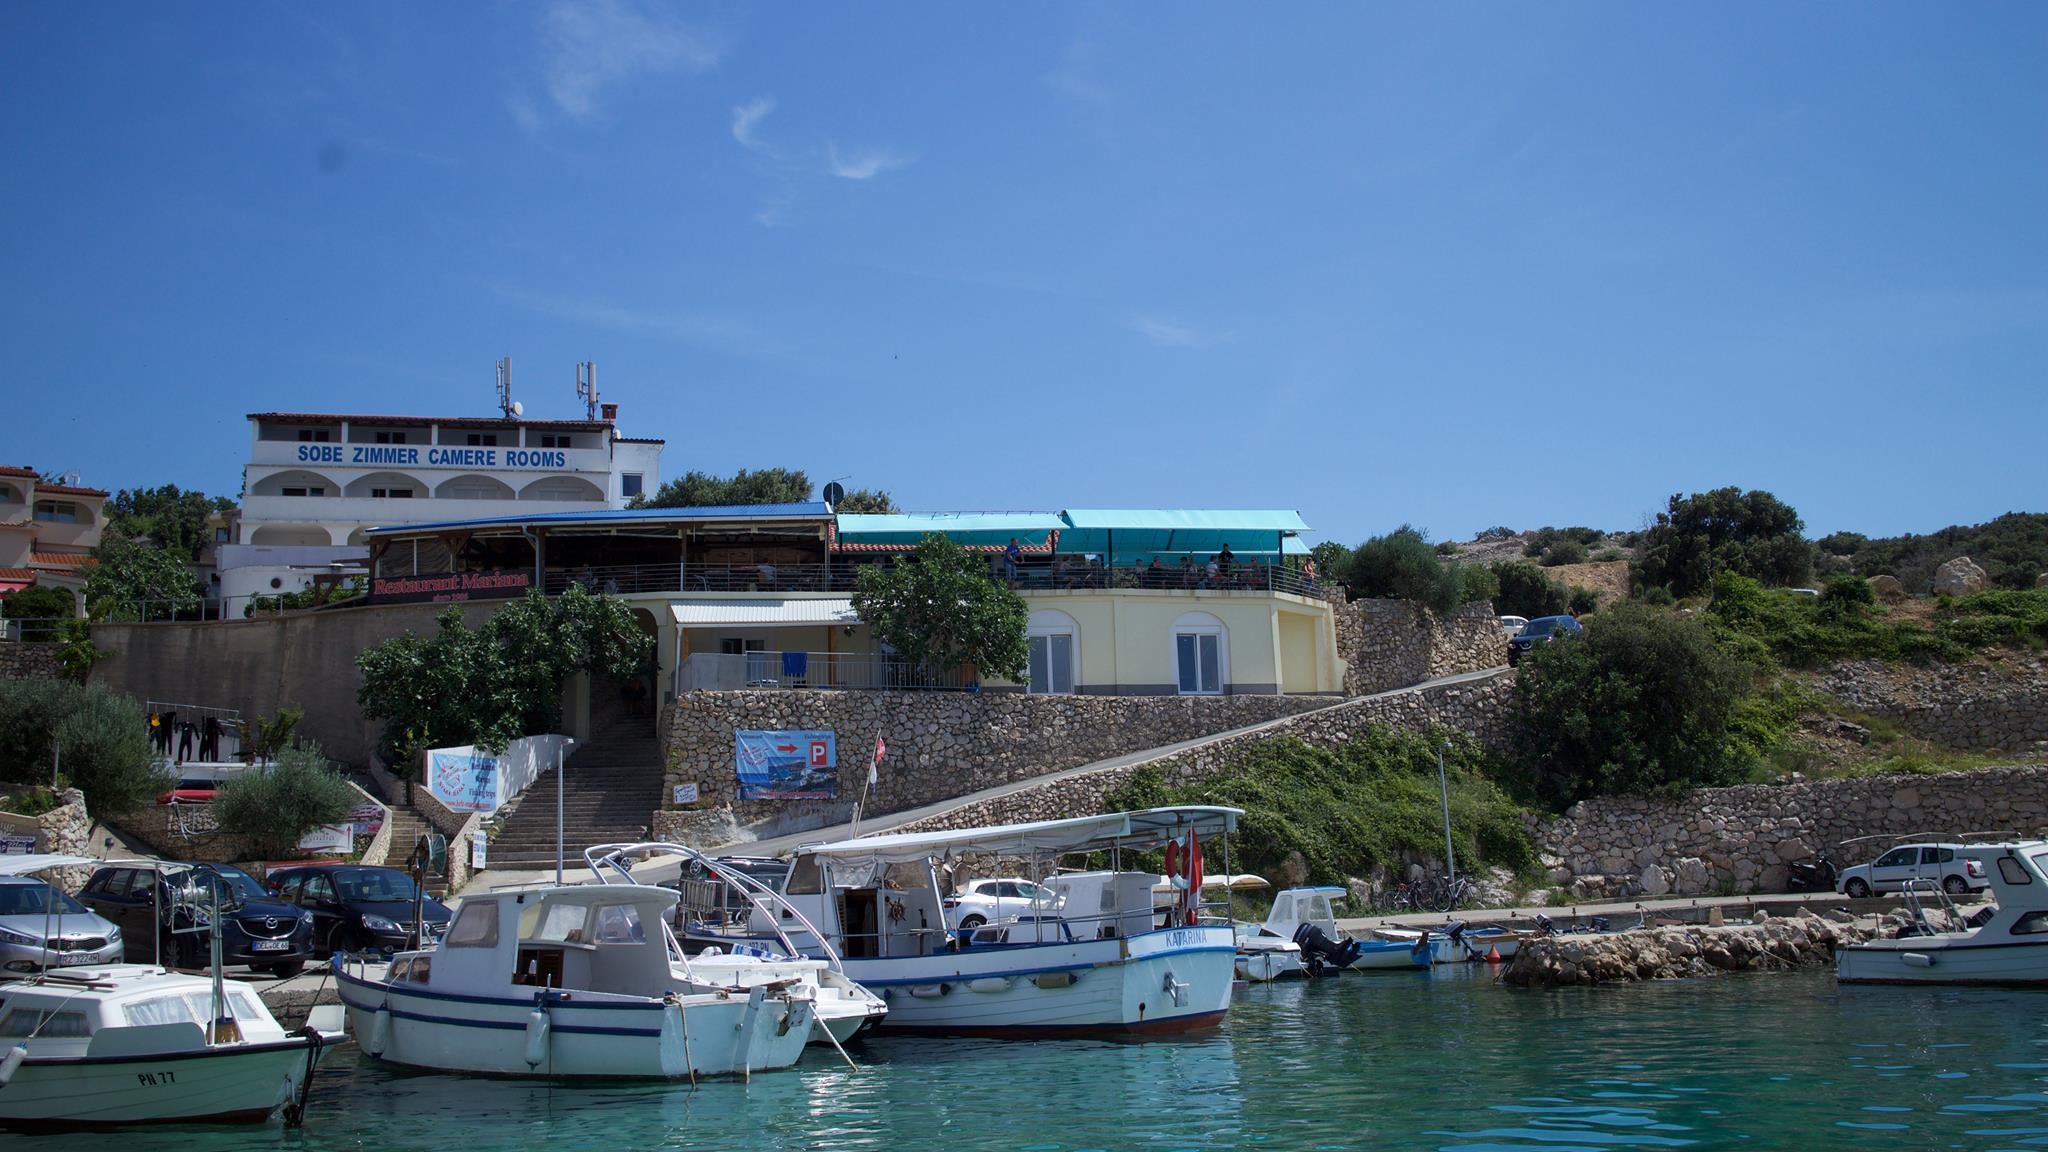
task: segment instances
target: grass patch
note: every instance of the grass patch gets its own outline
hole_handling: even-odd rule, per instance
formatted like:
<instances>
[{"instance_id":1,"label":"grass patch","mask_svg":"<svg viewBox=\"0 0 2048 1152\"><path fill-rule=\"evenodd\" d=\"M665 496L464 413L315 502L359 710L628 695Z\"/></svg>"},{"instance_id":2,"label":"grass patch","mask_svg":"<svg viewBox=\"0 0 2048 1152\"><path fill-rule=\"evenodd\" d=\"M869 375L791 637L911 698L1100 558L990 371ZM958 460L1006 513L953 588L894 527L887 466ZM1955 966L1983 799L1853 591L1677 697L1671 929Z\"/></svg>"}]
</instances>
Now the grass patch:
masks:
<instances>
[{"instance_id":1,"label":"grass patch","mask_svg":"<svg viewBox=\"0 0 2048 1152\"><path fill-rule=\"evenodd\" d=\"M26 817L38 817L55 810L63 805L63 799L57 792L47 787L33 787L0 796L0 811Z\"/></svg>"},{"instance_id":2,"label":"grass patch","mask_svg":"<svg viewBox=\"0 0 2048 1152\"><path fill-rule=\"evenodd\" d=\"M1831 582L1827 595L1812 597L1765 589L1752 580L1726 573L1716 579L1713 600L1705 615L1718 634L1754 656L1784 667L1809 669L1848 659L1874 659L1895 663L1959 662L1982 650L2004 646L2041 648L2048 645L2048 590L1991 591L1940 602L1929 623L1856 597Z\"/></svg>"},{"instance_id":3,"label":"grass patch","mask_svg":"<svg viewBox=\"0 0 2048 1152\"><path fill-rule=\"evenodd\" d=\"M1276 872L1291 853L1300 852L1312 884L1342 884L1347 877L1365 875L1375 866L1397 869L1407 854L1439 859L1444 841L1434 738L1374 727L1339 746L1312 746L1290 736L1261 742L1237 752L1211 779L1179 787L1168 787L1161 773L1148 766L1104 799L1109 811L1172 804L1222 804L1246 811L1233 842L1231 866L1238 871ZM1468 861L1529 875L1537 865L1536 850L1515 800L1496 782L1502 767L1469 737L1456 735L1445 755L1455 849L1463 872ZM1207 859L1211 870L1223 869L1220 852Z\"/></svg>"}]
</instances>

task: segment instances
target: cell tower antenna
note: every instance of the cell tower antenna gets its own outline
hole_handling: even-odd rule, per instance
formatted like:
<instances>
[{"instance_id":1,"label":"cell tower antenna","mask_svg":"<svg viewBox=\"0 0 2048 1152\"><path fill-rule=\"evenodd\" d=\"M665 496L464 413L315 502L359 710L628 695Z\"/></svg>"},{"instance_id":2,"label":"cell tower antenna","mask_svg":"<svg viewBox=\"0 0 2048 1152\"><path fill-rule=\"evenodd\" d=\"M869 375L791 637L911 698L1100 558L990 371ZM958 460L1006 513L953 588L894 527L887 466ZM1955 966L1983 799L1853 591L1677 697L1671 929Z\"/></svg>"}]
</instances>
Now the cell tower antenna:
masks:
<instances>
[{"instance_id":1,"label":"cell tower antenna","mask_svg":"<svg viewBox=\"0 0 2048 1152\"><path fill-rule=\"evenodd\" d=\"M586 420L596 420L599 412L599 395L595 381L595 362L579 362L577 366L577 380L576 387L577 395L586 403Z\"/></svg>"},{"instance_id":2,"label":"cell tower antenna","mask_svg":"<svg viewBox=\"0 0 2048 1152\"><path fill-rule=\"evenodd\" d=\"M505 419L514 419L522 414L523 406L512 399L511 392L512 366L510 356L500 358L496 365L496 387L499 407Z\"/></svg>"}]
</instances>

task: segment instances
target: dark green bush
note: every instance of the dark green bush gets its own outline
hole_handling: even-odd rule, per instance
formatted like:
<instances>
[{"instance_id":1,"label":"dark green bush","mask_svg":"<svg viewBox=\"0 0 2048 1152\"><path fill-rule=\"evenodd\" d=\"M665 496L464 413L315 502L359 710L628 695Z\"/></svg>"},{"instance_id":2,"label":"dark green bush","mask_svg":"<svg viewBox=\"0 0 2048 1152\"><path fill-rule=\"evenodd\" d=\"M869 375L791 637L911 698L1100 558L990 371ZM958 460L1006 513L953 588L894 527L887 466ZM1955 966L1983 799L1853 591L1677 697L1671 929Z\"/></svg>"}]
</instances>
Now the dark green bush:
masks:
<instances>
[{"instance_id":1,"label":"dark green bush","mask_svg":"<svg viewBox=\"0 0 2048 1152\"><path fill-rule=\"evenodd\" d=\"M1564 585L1550 579L1539 566L1523 561L1511 561L1493 565L1492 570L1498 585L1498 591L1493 600L1497 613L1505 615L1516 615L1531 619L1565 613L1570 602Z\"/></svg>"},{"instance_id":2,"label":"dark green bush","mask_svg":"<svg viewBox=\"0 0 2048 1152\"><path fill-rule=\"evenodd\" d=\"M61 622L77 616L75 601L71 593L47 586L34 586L17 591L0 602L0 615L10 620L23 621L18 639L30 642L45 642L58 639Z\"/></svg>"},{"instance_id":3,"label":"dark green bush","mask_svg":"<svg viewBox=\"0 0 2048 1152\"><path fill-rule=\"evenodd\" d=\"M1368 540L1349 555L1342 577L1354 596L1404 599L1418 602L1446 613L1463 601L1466 585L1463 565L1441 561L1423 533L1405 524L1392 533Z\"/></svg>"},{"instance_id":4,"label":"dark green bush","mask_svg":"<svg viewBox=\"0 0 2048 1152\"><path fill-rule=\"evenodd\" d=\"M344 821L361 797L337 772L332 770L316 744L297 745L280 752L268 770L253 770L223 783L212 806L222 831L249 837L262 854L273 859L294 854L300 837L318 826Z\"/></svg>"},{"instance_id":5,"label":"dark green bush","mask_svg":"<svg viewBox=\"0 0 2048 1152\"><path fill-rule=\"evenodd\" d=\"M1574 587L1569 591L1568 610L1573 616L1583 616L1594 612L1598 606L1597 595L1590 589L1582 587Z\"/></svg>"},{"instance_id":6,"label":"dark green bush","mask_svg":"<svg viewBox=\"0 0 2048 1152\"><path fill-rule=\"evenodd\" d=\"M1503 525L1497 525L1483 530L1477 534L1476 539L1484 541L1491 540L1502 540L1511 538L1516 535L1515 530Z\"/></svg>"},{"instance_id":7,"label":"dark green bush","mask_svg":"<svg viewBox=\"0 0 2048 1152\"><path fill-rule=\"evenodd\" d=\"M1589 553L1586 545L1574 539L1560 539L1549 547L1542 560L1543 566L1552 567L1569 564L1578 564L1586 562Z\"/></svg>"},{"instance_id":8,"label":"dark green bush","mask_svg":"<svg viewBox=\"0 0 2048 1152\"><path fill-rule=\"evenodd\" d=\"M1641 588L1663 586L1679 598L1705 591L1716 574L1727 569L1771 585L1803 585L1810 577L1813 549L1801 534L1803 524L1795 510L1766 491L1729 487L1689 496L1672 495L1667 511L1658 513L1655 524L1644 534L1640 555L1634 566L1633 582Z\"/></svg>"},{"instance_id":9,"label":"dark green bush","mask_svg":"<svg viewBox=\"0 0 2048 1152\"><path fill-rule=\"evenodd\" d=\"M1541 796L1561 806L1589 796L1612 793L1668 793L1695 787L1733 784L1745 778L1754 762L1750 741L1730 729L1754 686L1755 668L1725 647L1700 622L1637 604L1625 604L1587 620L1583 634L1536 647L1522 662L1518 679L1519 765Z\"/></svg>"},{"instance_id":10,"label":"dark green bush","mask_svg":"<svg viewBox=\"0 0 2048 1152\"><path fill-rule=\"evenodd\" d=\"M1457 543L1450 541L1440 541L1434 547L1435 551L1439 556L1446 557L1455 556L1461 548Z\"/></svg>"},{"instance_id":11,"label":"dark green bush","mask_svg":"<svg viewBox=\"0 0 2048 1152\"><path fill-rule=\"evenodd\" d=\"M115 815L146 805L171 782L151 756L144 710L130 698L112 693L100 685L83 686L59 679L0 680L0 778L10 783L36 784L49 782L54 753L59 755L62 776L85 793L88 807L95 814Z\"/></svg>"},{"instance_id":12,"label":"dark green bush","mask_svg":"<svg viewBox=\"0 0 2048 1152\"><path fill-rule=\"evenodd\" d=\"M1428 737L1376 727L1336 747L1311 746L1291 737L1259 742L1232 755L1211 780L1170 788L1156 769L1146 768L1103 799L1107 811L1171 804L1225 804L1246 812L1232 846L1232 868L1271 873L1295 850L1306 859L1312 883L1340 883L1377 865L1396 867L1407 853L1440 860L1443 840L1436 756L1442 736ZM1471 738L1458 734L1445 754L1454 844L1462 870L1468 863L1503 866L1525 874L1536 866L1536 852L1517 805L1493 778L1500 768ZM1207 859L1220 871L1223 857L1211 846Z\"/></svg>"},{"instance_id":13,"label":"dark green bush","mask_svg":"<svg viewBox=\"0 0 2048 1152\"><path fill-rule=\"evenodd\" d=\"M1947 560L1966 555L1983 568L1994 587L2015 590L2031 589L2037 576L2048 569L2048 513L2019 513L2014 511L1981 525L1951 526L1930 534L1865 540L1852 550L1856 572L1866 576L1889 574L1896 576L1910 592L1927 592L1931 587L1934 570ZM1823 545L1840 544L1854 533L1839 533L1824 540Z\"/></svg>"}]
</instances>

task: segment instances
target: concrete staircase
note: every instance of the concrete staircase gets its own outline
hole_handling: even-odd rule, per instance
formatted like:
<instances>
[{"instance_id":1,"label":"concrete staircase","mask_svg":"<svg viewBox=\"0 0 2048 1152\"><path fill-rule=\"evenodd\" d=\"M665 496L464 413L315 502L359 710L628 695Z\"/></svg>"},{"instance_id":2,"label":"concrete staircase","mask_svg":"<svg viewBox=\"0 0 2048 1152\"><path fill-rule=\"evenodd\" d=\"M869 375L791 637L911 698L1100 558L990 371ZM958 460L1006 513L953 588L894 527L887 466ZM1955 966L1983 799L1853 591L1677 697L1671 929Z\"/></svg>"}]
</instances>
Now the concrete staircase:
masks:
<instances>
[{"instance_id":1,"label":"concrete staircase","mask_svg":"<svg viewBox=\"0 0 2048 1152\"><path fill-rule=\"evenodd\" d=\"M631 715L624 701L602 681L593 693L591 712L592 744L573 751L566 764L563 815L566 866L583 875L582 849L597 843L646 839L652 814L660 805L664 773L653 715ZM491 870L552 869L556 858L555 819L556 780L549 770L509 806L498 835L489 846Z\"/></svg>"},{"instance_id":2,"label":"concrete staircase","mask_svg":"<svg viewBox=\"0 0 2048 1152\"><path fill-rule=\"evenodd\" d=\"M405 869L420 838L430 832L431 828L422 815L415 810L394 802L390 807L390 820L392 828L389 853L386 862L387 866ZM428 875L425 881L427 892L438 899L447 896L449 889L446 875Z\"/></svg>"}]
</instances>

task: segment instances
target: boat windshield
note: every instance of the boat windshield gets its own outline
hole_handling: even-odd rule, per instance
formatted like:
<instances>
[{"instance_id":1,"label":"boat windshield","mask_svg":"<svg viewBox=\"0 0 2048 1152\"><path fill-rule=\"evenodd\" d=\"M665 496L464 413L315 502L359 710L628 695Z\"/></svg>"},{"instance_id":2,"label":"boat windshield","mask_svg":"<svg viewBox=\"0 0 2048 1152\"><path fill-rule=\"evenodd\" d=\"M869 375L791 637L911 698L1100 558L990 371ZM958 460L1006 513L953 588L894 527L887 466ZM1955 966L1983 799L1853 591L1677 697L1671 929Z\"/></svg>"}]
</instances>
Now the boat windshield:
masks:
<instances>
[{"instance_id":1,"label":"boat windshield","mask_svg":"<svg viewBox=\"0 0 2048 1152\"><path fill-rule=\"evenodd\" d=\"M0 885L0 916L59 914L85 914L87 909L63 891L41 884L12 884Z\"/></svg>"},{"instance_id":2,"label":"boat windshield","mask_svg":"<svg viewBox=\"0 0 2048 1152\"><path fill-rule=\"evenodd\" d=\"M2048 850L2031 854L2030 858L2036 870L2048 875Z\"/></svg>"}]
</instances>

